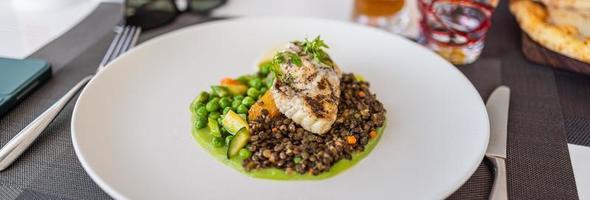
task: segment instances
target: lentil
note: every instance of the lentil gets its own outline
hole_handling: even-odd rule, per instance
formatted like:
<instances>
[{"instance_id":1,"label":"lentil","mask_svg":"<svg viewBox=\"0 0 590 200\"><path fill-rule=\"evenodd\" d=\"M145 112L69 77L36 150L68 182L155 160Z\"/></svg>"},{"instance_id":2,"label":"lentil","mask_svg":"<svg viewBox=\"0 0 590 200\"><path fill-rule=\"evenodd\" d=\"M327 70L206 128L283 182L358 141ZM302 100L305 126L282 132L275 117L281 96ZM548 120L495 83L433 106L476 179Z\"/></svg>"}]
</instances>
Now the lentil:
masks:
<instances>
[{"instance_id":1,"label":"lentil","mask_svg":"<svg viewBox=\"0 0 590 200\"><path fill-rule=\"evenodd\" d=\"M247 171L266 168L275 168L282 169L289 173L296 172L300 174L309 173L315 175L328 171L334 164L343 159L352 159L352 154L356 152L362 152L369 140L377 137L376 129L384 124L386 111L383 106L370 91L368 82L355 79L353 74L343 74L339 84L341 92L337 117L330 131L322 135L317 135L306 130L282 114L270 119L268 111L262 110L262 115L255 119L249 119L250 130L252 135L247 148L253 154L244 160L243 165Z\"/></svg>"}]
</instances>

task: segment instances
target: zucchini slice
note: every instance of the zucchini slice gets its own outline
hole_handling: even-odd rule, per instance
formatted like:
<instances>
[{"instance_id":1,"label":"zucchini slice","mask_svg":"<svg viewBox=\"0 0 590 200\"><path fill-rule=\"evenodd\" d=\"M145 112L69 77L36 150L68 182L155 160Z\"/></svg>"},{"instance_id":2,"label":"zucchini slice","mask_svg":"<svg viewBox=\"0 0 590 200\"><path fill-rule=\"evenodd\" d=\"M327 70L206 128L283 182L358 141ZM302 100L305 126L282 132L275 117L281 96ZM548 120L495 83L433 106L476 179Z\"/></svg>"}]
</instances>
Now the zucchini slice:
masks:
<instances>
[{"instance_id":1,"label":"zucchini slice","mask_svg":"<svg viewBox=\"0 0 590 200\"><path fill-rule=\"evenodd\" d=\"M230 159L236 156L242 148L246 146L250 137L250 134L247 128L241 128L236 134L230 143L227 152L227 158Z\"/></svg>"},{"instance_id":2,"label":"zucchini slice","mask_svg":"<svg viewBox=\"0 0 590 200\"><path fill-rule=\"evenodd\" d=\"M245 119L236 113L230 110L224 117L222 121L223 126L227 131L233 135L235 135L240 129L244 128L248 129L248 124Z\"/></svg>"}]
</instances>

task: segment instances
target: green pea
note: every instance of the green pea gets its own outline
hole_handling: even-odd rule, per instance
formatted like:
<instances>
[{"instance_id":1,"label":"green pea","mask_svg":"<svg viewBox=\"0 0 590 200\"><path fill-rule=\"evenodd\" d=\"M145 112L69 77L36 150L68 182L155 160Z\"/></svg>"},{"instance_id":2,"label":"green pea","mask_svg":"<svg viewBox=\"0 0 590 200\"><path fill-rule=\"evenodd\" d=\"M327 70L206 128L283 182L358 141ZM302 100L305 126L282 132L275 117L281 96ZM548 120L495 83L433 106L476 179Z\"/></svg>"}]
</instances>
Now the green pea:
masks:
<instances>
[{"instance_id":1,"label":"green pea","mask_svg":"<svg viewBox=\"0 0 590 200\"><path fill-rule=\"evenodd\" d=\"M214 120L218 120L216 119L220 118L221 114L218 112L210 112L208 117Z\"/></svg>"},{"instance_id":2,"label":"green pea","mask_svg":"<svg viewBox=\"0 0 590 200\"><path fill-rule=\"evenodd\" d=\"M222 147L224 144L224 142L222 138L220 137L213 137L212 141L211 141L213 146L216 148Z\"/></svg>"},{"instance_id":3,"label":"green pea","mask_svg":"<svg viewBox=\"0 0 590 200\"><path fill-rule=\"evenodd\" d=\"M211 100L206 104L206 107L207 111L211 112L215 111L219 109L219 98L215 98Z\"/></svg>"},{"instance_id":4,"label":"green pea","mask_svg":"<svg viewBox=\"0 0 590 200\"><path fill-rule=\"evenodd\" d=\"M206 103L209 98L209 93L208 93L204 91L202 92L201 92L197 99L197 102L204 103Z\"/></svg>"},{"instance_id":5,"label":"green pea","mask_svg":"<svg viewBox=\"0 0 590 200\"><path fill-rule=\"evenodd\" d=\"M257 78L253 78L255 79L252 79L248 82L251 88L252 87L257 88L257 89L263 86L264 85L261 79Z\"/></svg>"},{"instance_id":6,"label":"green pea","mask_svg":"<svg viewBox=\"0 0 590 200\"><path fill-rule=\"evenodd\" d=\"M253 98L257 98L260 93L258 90L258 89L251 87L253 88L249 88L247 91L247 94L248 96Z\"/></svg>"},{"instance_id":7,"label":"green pea","mask_svg":"<svg viewBox=\"0 0 590 200\"><path fill-rule=\"evenodd\" d=\"M222 97L230 95L230 93L227 87L225 86L211 86L212 92L212 93Z\"/></svg>"},{"instance_id":8,"label":"green pea","mask_svg":"<svg viewBox=\"0 0 590 200\"><path fill-rule=\"evenodd\" d=\"M223 111L223 115L227 114L231 109L231 107L225 107Z\"/></svg>"},{"instance_id":9,"label":"green pea","mask_svg":"<svg viewBox=\"0 0 590 200\"><path fill-rule=\"evenodd\" d=\"M259 73L262 77L263 77L267 76L270 71L270 70L268 65L264 65L262 66L261 67Z\"/></svg>"},{"instance_id":10,"label":"green pea","mask_svg":"<svg viewBox=\"0 0 590 200\"><path fill-rule=\"evenodd\" d=\"M233 101L229 99L231 98L225 97L224 97L220 99L219 104L222 107L220 108L225 108L231 106L232 102Z\"/></svg>"},{"instance_id":11,"label":"green pea","mask_svg":"<svg viewBox=\"0 0 590 200\"><path fill-rule=\"evenodd\" d=\"M206 117L201 117L197 116L195 119L195 126L197 129L201 129L206 127L208 122Z\"/></svg>"},{"instance_id":12,"label":"green pea","mask_svg":"<svg viewBox=\"0 0 590 200\"><path fill-rule=\"evenodd\" d=\"M244 96L240 95L237 95L233 97L234 101L236 100L240 101L244 99Z\"/></svg>"},{"instance_id":13,"label":"green pea","mask_svg":"<svg viewBox=\"0 0 590 200\"><path fill-rule=\"evenodd\" d=\"M260 88L260 94L264 94L267 90L267 87L264 86Z\"/></svg>"},{"instance_id":14,"label":"green pea","mask_svg":"<svg viewBox=\"0 0 590 200\"><path fill-rule=\"evenodd\" d=\"M249 80L253 79L252 78L252 76L250 75L243 75L239 77L238 76L237 81L238 81L244 84L248 84Z\"/></svg>"},{"instance_id":15,"label":"green pea","mask_svg":"<svg viewBox=\"0 0 590 200\"><path fill-rule=\"evenodd\" d=\"M232 103L232 107L233 109L237 109L242 103L242 100L234 100Z\"/></svg>"},{"instance_id":16,"label":"green pea","mask_svg":"<svg viewBox=\"0 0 590 200\"><path fill-rule=\"evenodd\" d=\"M242 105L248 106L248 107L254 104L255 102L255 101L252 97L248 96L249 97L245 97L242 101Z\"/></svg>"},{"instance_id":17,"label":"green pea","mask_svg":"<svg viewBox=\"0 0 590 200\"><path fill-rule=\"evenodd\" d=\"M249 158L252 154L251 151L247 150L249 149L244 148L240 149L240 150L238 154L240 158L245 159Z\"/></svg>"},{"instance_id":18,"label":"green pea","mask_svg":"<svg viewBox=\"0 0 590 200\"><path fill-rule=\"evenodd\" d=\"M237 109L237 113L240 114L244 114L248 113L248 108L244 105L240 105Z\"/></svg>"},{"instance_id":19,"label":"green pea","mask_svg":"<svg viewBox=\"0 0 590 200\"><path fill-rule=\"evenodd\" d=\"M203 118L208 116L208 112L209 113L207 109L206 110L205 106L200 106L202 107L199 107L196 111L197 116L203 117Z\"/></svg>"},{"instance_id":20,"label":"green pea","mask_svg":"<svg viewBox=\"0 0 590 200\"><path fill-rule=\"evenodd\" d=\"M198 102L198 98L197 98L191 102L190 108L191 112L196 112L198 109L204 105L204 103L200 102Z\"/></svg>"},{"instance_id":21,"label":"green pea","mask_svg":"<svg viewBox=\"0 0 590 200\"><path fill-rule=\"evenodd\" d=\"M230 135L226 137L225 140L225 145L228 146L229 146L229 145L231 141L234 137L233 135Z\"/></svg>"}]
</instances>

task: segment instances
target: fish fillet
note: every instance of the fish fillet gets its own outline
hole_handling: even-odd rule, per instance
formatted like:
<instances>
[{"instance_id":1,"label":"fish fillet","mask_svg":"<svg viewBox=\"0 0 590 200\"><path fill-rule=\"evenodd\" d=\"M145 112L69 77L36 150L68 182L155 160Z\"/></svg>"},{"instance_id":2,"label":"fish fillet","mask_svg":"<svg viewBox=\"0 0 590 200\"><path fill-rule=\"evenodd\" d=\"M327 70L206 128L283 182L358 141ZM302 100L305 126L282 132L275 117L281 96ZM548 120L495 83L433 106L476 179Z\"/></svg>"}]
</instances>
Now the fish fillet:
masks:
<instances>
[{"instance_id":1,"label":"fish fillet","mask_svg":"<svg viewBox=\"0 0 590 200\"><path fill-rule=\"evenodd\" d=\"M336 119L340 94L340 82L341 72L337 65L330 66L312 59L311 56L305 54L300 47L293 43L289 43L286 48L281 51L286 51L301 55L301 65L299 66L290 62L281 64L280 67L284 74L290 76L288 81L283 81L276 78L271 90L276 104L280 112L300 125L306 130L318 134L322 134L328 132Z\"/></svg>"}]
</instances>

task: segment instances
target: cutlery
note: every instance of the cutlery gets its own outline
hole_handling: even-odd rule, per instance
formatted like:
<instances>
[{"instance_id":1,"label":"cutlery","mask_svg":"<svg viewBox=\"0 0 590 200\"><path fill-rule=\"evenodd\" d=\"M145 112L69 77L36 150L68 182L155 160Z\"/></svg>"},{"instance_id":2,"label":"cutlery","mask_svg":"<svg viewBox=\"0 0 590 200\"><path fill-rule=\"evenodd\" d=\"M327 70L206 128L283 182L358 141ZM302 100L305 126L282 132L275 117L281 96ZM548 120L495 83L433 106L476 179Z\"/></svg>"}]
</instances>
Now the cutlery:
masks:
<instances>
[{"instance_id":1,"label":"cutlery","mask_svg":"<svg viewBox=\"0 0 590 200\"><path fill-rule=\"evenodd\" d=\"M0 171L2 171L12 164L39 136L57 116L80 89L82 89L95 75L89 75L81 80L61 98L23 129L0 150ZM141 28L134 26L125 25L116 27L115 32L117 33L96 71L96 74L103 69L107 63L111 61L131 48L136 44Z\"/></svg>"},{"instance_id":2,"label":"cutlery","mask_svg":"<svg viewBox=\"0 0 590 200\"><path fill-rule=\"evenodd\" d=\"M509 108L510 90L507 86L500 86L494 90L488 99L486 106L490 122L490 138L486 153L486 156L494 166L495 178L489 200L503 200L508 199L508 195L506 177L506 166L505 162L506 158L507 138L507 129Z\"/></svg>"}]
</instances>

